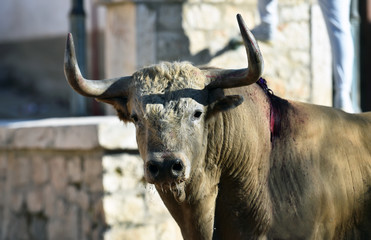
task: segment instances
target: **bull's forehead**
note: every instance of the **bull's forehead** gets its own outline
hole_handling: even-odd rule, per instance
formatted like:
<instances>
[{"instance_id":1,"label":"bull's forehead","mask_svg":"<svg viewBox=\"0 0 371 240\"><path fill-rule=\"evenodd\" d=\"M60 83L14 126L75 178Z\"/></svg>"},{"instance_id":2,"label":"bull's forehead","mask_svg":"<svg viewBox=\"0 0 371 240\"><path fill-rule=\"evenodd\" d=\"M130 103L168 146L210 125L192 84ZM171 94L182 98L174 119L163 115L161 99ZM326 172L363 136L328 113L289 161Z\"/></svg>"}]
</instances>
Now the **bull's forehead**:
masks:
<instances>
[{"instance_id":1,"label":"bull's forehead","mask_svg":"<svg viewBox=\"0 0 371 240\"><path fill-rule=\"evenodd\" d=\"M158 94L162 94L174 92L181 90L190 89L199 90L204 88L206 84L206 78L200 69L194 66L187 62L176 62L172 63L164 62L159 64L149 67L143 69L137 72L133 75L134 79L134 83L136 91L136 95L142 96L149 95Z\"/></svg>"},{"instance_id":2,"label":"bull's forehead","mask_svg":"<svg viewBox=\"0 0 371 240\"><path fill-rule=\"evenodd\" d=\"M131 98L137 111L140 111L144 114L162 113L161 114L172 112L175 114L188 107L196 104L207 105L207 90L204 89L207 79L201 70L186 62L177 62L173 63L163 62L163 63L142 69L134 74L134 90Z\"/></svg>"},{"instance_id":3,"label":"bull's forehead","mask_svg":"<svg viewBox=\"0 0 371 240\"><path fill-rule=\"evenodd\" d=\"M163 103L165 104L159 103L151 103L145 104L144 109L144 118L155 122L164 123L168 123L170 122L175 123L179 123L184 115L184 114L188 112L189 108L192 104L194 107L195 103L190 99L179 99L181 100L174 101L170 101Z\"/></svg>"}]
</instances>

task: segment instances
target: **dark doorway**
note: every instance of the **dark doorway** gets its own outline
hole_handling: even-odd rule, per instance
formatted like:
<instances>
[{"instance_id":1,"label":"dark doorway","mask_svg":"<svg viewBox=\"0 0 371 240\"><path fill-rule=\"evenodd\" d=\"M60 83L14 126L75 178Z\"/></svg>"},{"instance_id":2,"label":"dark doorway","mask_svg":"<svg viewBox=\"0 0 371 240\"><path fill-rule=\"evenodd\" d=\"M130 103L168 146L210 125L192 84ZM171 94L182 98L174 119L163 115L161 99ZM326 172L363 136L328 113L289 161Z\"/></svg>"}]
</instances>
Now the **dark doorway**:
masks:
<instances>
[{"instance_id":1,"label":"dark doorway","mask_svg":"<svg viewBox=\"0 0 371 240\"><path fill-rule=\"evenodd\" d=\"M361 107L363 111L371 111L371 60L370 62L371 54L371 0L360 0L359 3L359 12L361 17L360 36L360 57L361 61L360 70L361 68L360 76L361 80L360 84L361 92Z\"/></svg>"}]
</instances>

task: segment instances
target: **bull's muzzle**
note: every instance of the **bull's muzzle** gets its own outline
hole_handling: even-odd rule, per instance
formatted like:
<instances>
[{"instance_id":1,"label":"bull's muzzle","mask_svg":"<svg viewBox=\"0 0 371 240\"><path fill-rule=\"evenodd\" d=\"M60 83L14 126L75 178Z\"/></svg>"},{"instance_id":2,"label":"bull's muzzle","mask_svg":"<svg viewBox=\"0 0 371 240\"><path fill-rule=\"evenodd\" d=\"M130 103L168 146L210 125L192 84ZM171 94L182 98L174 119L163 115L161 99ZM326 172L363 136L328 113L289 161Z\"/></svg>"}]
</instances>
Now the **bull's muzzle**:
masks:
<instances>
[{"instance_id":1,"label":"bull's muzzle","mask_svg":"<svg viewBox=\"0 0 371 240\"><path fill-rule=\"evenodd\" d=\"M184 164L182 160L177 158L178 159L168 159L161 161L155 160L151 160L146 163L146 169L145 167L148 182L156 184L157 183L171 183L176 182L174 183L181 182L183 178L184 179L185 172L185 168Z\"/></svg>"}]
</instances>

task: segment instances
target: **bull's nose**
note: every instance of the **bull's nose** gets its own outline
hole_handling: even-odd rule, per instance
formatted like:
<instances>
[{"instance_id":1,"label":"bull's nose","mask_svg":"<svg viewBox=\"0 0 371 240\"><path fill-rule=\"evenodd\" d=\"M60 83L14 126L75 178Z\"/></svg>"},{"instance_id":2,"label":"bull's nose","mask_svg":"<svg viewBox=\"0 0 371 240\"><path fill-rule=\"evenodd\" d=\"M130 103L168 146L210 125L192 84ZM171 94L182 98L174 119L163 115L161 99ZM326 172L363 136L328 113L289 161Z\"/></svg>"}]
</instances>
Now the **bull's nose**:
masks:
<instances>
[{"instance_id":1,"label":"bull's nose","mask_svg":"<svg viewBox=\"0 0 371 240\"><path fill-rule=\"evenodd\" d=\"M181 159L173 159L169 160L167 159L162 161L152 160L148 161L146 165L146 168L148 176L155 182L173 181L183 176L184 174L184 168L185 170L184 164Z\"/></svg>"},{"instance_id":2,"label":"bull's nose","mask_svg":"<svg viewBox=\"0 0 371 240\"><path fill-rule=\"evenodd\" d=\"M147 164L147 169L152 178L156 178L159 174L160 173L161 163L157 161L149 161Z\"/></svg>"},{"instance_id":3,"label":"bull's nose","mask_svg":"<svg viewBox=\"0 0 371 240\"><path fill-rule=\"evenodd\" d=\"M179 159L175 159L177 160L174 160L171 166L171 173L172 177L176 177L176 178L181 176L183 174L184 166L183 162Z\"/></svg>"}]
</instances>

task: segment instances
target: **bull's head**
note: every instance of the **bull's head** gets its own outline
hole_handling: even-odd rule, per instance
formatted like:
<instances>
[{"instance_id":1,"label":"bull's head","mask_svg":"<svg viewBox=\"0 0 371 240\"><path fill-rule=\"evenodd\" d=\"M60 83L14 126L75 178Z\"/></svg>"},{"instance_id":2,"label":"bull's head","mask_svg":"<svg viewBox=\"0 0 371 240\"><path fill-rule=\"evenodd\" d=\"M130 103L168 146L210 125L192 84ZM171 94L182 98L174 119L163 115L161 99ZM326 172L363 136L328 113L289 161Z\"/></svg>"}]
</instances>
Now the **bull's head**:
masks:
<instances>
[{"instance_id":1,"label":"bull's head","mask_svg":"<svg viewBox=\"0 0 371 240\"><path fill-rule=\"evenodd\" d=\"M207 147L207 135L208 121L214 116L220 112L235 108L243 102L243 97L238 95L225 96L223 89L245 86L256 82L261 75L263 67L263 60L258 46L253 36L246 26L241 16L236 15L248 57L249 68L234 70L229 70L197 68L186 62L164 63L145 68L136 72L132 76L101 80L87 80L81 74L75 56L74 45L70 33L68 37L65 55L65 74L71 87L82 95L96 98L101 101L112 104L117 111L119 118L125 122L133 122L136 126L137 142L141 156L144 160L145 176L147 181L161 187L168 186L175 192L174 196L180 201L184 200L183 186L191 179L195 169L202 167Z\"/></svg>"}]
</instances>

